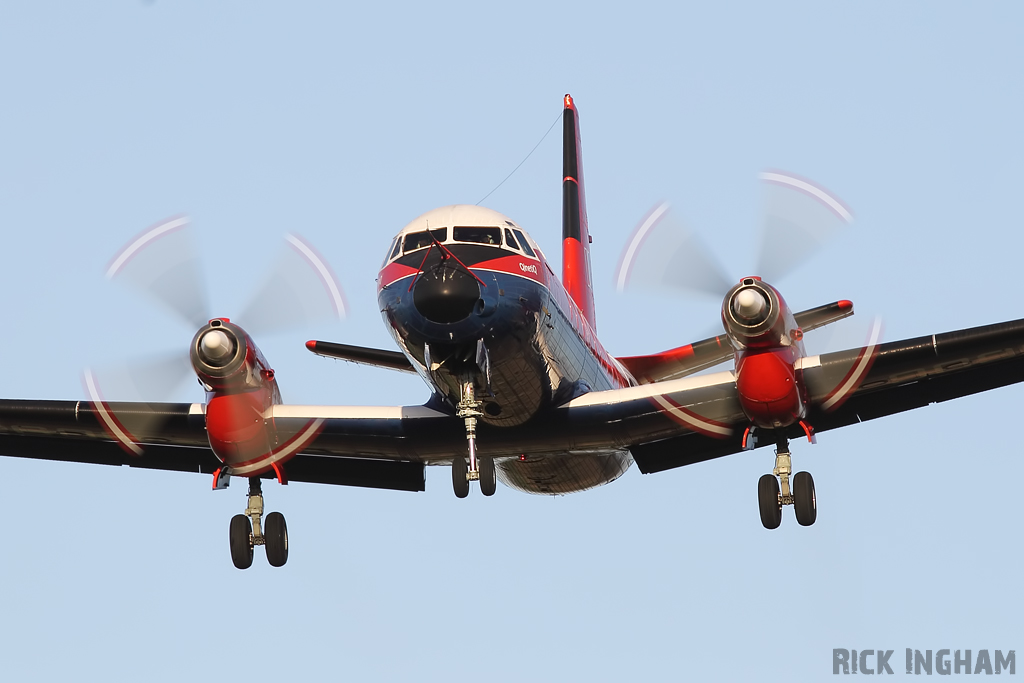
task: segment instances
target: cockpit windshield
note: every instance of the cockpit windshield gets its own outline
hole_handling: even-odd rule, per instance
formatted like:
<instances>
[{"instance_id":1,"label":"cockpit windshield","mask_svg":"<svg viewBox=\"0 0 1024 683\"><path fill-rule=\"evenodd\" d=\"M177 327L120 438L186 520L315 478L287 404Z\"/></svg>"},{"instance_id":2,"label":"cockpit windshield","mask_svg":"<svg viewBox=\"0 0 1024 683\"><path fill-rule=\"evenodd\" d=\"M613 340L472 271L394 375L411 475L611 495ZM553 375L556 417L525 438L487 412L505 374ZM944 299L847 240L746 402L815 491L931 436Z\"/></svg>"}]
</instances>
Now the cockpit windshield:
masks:
<instances>
[{"instance_id":1,"label":"cockpit windshield","mask_svg":"<svg viewBox=\"0 0 1024 683\"><path fill-rule=\"evenodd\" d=\"M399 237L392 238L393 239L383 263L382 267L388 263L389 261L393 260L395 256L394 252L400 250L399 245Z\"/></svg>"},{"instance_id":2,"label":"cockpit windshield","mask_svg":"<svg viewBox=\"0 0 1024 683\"><path fill-rule=\"evenodd\" d=\"M404 252L407 253L414 250L427 247L433 242L430 236L431 234L437 242L445 242L447 239L447 227L429 230L430 235L425 231L411 233L406 235L404 241Z\"/></svg>"},{"instance_id":3,"label":"cockpit windshield","mask_svg":"<svg viewBox=\"0 0 1024 683\"><path fill-rule=\"evenodd\" d=\"M505 239L506 245L513 249L518 250L520 249L519 245L515 238L510 229L506 228L504 229Z\"/></svg>"},{"instance_id":4,"label":"cockpit windshield","mask_svg":"<svg viewBox=\"0 0 1024 683\"><path fill-rule=\"evenodd\" d=\"M525 236L521 230L516 229L514 232L518 236L521 247L524 252L531 257L536 257L534 250L530 246Z\"/></svg>"},{"instance_id":5,"label":"cockpit windshield","mask_svg":"<svg viewBox=\"0 0 1024 683\"><path fill-rule=\"evenodd\" d=\"M449 228L451 232L451 240L455 242L490 245L524 253L531 257L536 258L535 252L520 229L491 226L456 226L452 228L444 227L410 233L396 240L388 260L394 260L402 253L407 254L411 252L429 247L433 242L446 243L449 239Z\"/></svg>"},{"instance_id":6,"label":"cockpit windshield","mask_svg":"<svg viewBox=\"0 0 1024 683\"><path fill-rule=\"evenodd\" d=\"M502 242L501 228L496 227L462 227L453 227L453 239L457 242L469 242L501 246Z\"/></svg>"}]
</instances>

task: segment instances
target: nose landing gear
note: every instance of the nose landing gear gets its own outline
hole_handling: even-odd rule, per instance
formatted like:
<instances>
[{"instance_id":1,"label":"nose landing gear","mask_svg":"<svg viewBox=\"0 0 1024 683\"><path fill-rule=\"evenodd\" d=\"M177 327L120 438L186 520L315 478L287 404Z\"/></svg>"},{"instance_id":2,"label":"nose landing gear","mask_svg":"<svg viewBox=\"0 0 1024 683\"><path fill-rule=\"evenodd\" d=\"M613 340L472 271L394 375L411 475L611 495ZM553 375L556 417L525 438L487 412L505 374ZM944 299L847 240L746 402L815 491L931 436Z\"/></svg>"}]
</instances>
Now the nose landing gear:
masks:
<instances>
[{"instance_id":1,"label":"nose landing gear","mask_svg":"<svg viewBox=\"0 0 1024 683\"><path fill-rule=\"evenodd\" d=\"M812 476L807 472L798 472L792 479L792 489L790 483L792 468L788 439L784 436L779 436L776 451L776 463L772 474L763 474L758 483L758 498L760 515L763 526L768 529L774 529L780 526L782 518L782 506L793 505L798 523L802 526L810 526L816 521L816 495Z\"/></svg>"},{"instance_id":2,"label":"nose landing gear","mask_svg":"<svg viewBox=\"0 0 1024 683\"><path fill-rule=\"evenodd\" d=\"M231 520L229 531L230 550L233 563L238 569L248 569L252 564L255 545L265 545L268 561L274 567L284 566L288 557L288 538L287 527L284 516L278 512L272 512L267 515L263 525L263 512L264 504L260 477L249 477L248 503L245 513L236 515Z\"/></svg>"},{"instance_id":3,"label":"nose landing gear","mask_svg":"<svg viewBox=\"0 0 1024 683\"><path fill-rule=\"evenodd\" d=\"M476 449L476 430L477 418L484 416L481 410L482 402L476 399L474 383L470 380L463 383L461 399L457 407L457 416L464 419L468 445L469 463L463 456L454 456L452 463L453 490L458 498L468 497L471 481L479 481L482 495L492 496L496 490L496 474L493 459L489 457L478 457Z\"/></svg>"}]
</instances>

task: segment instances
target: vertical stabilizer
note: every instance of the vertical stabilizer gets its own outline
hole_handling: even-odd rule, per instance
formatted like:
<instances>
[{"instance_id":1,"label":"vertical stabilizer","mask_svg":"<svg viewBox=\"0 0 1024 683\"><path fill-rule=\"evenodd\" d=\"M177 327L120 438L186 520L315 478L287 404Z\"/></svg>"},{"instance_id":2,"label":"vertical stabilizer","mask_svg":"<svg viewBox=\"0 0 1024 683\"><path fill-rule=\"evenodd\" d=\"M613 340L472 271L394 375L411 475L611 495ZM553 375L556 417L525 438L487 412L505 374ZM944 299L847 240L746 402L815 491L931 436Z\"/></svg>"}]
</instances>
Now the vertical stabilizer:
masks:
<instances>
[{"instance_id":1,"label":"vertical stabilizer","mask_svg":"<svg viewBox=\"0 0 1024 683\"><path fill-rule=\"evenodd\" d=\"M596 324L590 264L590 239L587 219L578 113L571 96L566 94L564 100L563 127L563 203L562 207L563 257L562 280L564 287L595 331Z\"/></svg>"}]
</instances>

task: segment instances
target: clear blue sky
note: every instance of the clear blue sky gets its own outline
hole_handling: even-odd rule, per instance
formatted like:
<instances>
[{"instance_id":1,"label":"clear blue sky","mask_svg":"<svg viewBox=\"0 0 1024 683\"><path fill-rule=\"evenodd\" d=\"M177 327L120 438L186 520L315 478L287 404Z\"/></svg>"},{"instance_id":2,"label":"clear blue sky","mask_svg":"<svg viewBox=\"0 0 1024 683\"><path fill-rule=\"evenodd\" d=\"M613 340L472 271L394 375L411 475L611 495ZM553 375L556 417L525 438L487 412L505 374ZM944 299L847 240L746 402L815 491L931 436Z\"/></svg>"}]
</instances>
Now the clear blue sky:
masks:
<instances>
[{"instance_id":1,"label":"clear blue sky","mask_svg":"<svg viewBox=\"0 0 1024 683\"><path fill-rule=\"evenodd\" d=\"M290 403L416 404L428 395L417 378L316 358L302 347L309 337L391 348L375 305L374 276L392 235L418 214L443 204L477 202L519 162L559 113L563 93L571 92L580 108L600 335L613 354L650 353L691 341L716 321L716 304L613 291L612 271L630 229L654 202L667 198L739 277L752 267L760 197L755 174L768 166L811 177L845 199L858 217L848 234L778 286L796 310L849 297L862 317L881 315L890 341L1024 316L1020 285L1024 25L1018 3L708 3L690 4L412 3L124 2L0 4L0 202L4 241L1 396L80 399L82 366L186 346L193 332L101 276L108 259L131 235L168 216L187 211L202 236L218 315L234 315L286 229L303 234L334 264L353 311L347 320L260 341ZM815 474L820 510L816 526L765 531L757 520L756 480L774 464L767 449L647 477L634 470L600 490L558 498L530 497L501 487L494 498L454 499L447 468L430 469L426 494L296 485L267 487L267 508L287 514L293 548L286 568L272 571L260 554L250 571L234 570L227 551L228 519L245 508L244 486L213 493L205 476L1 459L0 509L6 522L0 576L0 657L4 680L496 680L821 680L831 676L831 648L890 649L899 675L903 648L1022 648L1020 416L1024 387L1013 387L822 435L817 445L795 444L794 466ZM560 227L560 145L556 131L487 203L523 224L551 255L557 253ZM191 383L179 400L202 400Z\"/></svg>"}]
</instances>

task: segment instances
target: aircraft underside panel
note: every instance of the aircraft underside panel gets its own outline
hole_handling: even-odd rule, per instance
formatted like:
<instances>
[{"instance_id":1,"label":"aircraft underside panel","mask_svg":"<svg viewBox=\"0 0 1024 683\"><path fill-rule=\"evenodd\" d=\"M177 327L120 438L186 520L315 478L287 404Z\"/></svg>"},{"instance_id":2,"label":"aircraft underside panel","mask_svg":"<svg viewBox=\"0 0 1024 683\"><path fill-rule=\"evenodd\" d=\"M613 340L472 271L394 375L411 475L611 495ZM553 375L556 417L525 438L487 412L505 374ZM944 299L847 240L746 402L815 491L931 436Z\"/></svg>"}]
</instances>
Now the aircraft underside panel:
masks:
<instances>
[{"instance_id":1,"label":"aircraft underside panel","mask_svg":"<svg viewBox=\"0 0 1024 683\"><path fill-rule=\"evenodd\" d=\"M609 483L624 474L632 463L632 459L627 452L619 451L606 454L574 454L566 453L535 456L523 459L513 458L497 463L497 474L500 481L510 487L527 493L556 495L582 491Z\"/></svg>"}]
</instances>

